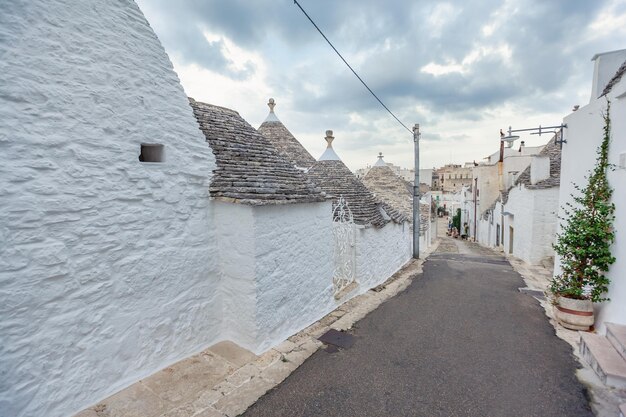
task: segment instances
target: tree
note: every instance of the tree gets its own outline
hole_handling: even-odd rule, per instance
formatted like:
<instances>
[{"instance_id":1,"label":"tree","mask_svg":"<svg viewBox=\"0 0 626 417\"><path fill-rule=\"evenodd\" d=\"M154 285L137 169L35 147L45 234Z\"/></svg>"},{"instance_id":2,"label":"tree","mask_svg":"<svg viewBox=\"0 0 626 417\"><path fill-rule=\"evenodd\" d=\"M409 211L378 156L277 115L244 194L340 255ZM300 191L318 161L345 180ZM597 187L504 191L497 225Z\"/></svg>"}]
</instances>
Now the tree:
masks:
<instances>
[{"instance_id":1,"label":"tree","mask_svg":"<svg viewBox=\"0 0 626 417\"><path fill-rule=\"evenodd\" d=\"M596 165L587 178L587 184L584 188L574 185L579 195L572 194L573 203L567 203L565 211L567 217L561 233L557 235L557 242L554 246L555 251L561 258L562 273L551 280L551 290L554 294L576 299L590 299L593 303L610 300L604 296L608 290L609 280L605 274L615 259L611 253L611 245L615 239L613 227L615 205L611 201L613 191L607 180L607 170L611 167L608 160L611 124L610 115L610 102L608 102L606 112L603 116L604 121L603 140L597 152Z\"/></svg>"}]
</instances>

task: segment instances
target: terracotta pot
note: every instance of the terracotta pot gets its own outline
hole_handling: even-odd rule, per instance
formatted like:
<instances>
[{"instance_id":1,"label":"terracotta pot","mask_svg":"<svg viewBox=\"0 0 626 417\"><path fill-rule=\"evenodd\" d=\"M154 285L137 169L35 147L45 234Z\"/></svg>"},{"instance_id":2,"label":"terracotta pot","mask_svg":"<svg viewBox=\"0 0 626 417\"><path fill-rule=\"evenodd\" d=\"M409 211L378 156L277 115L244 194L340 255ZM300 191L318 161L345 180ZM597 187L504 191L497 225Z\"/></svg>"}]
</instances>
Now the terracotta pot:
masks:
<instances>
[{"instance_id":1,"label":"terracotta pot","mask_svg":"<svg viewBox=\"0 0 626 417\"><path fill-rule=\"evenodd\" d=\"M555 314L558 321L563 327L574 330L588 331L595 321L593 309L593 303L589 300L581 300L558 296L555 308Z\"/></svg>"}]
</instances>

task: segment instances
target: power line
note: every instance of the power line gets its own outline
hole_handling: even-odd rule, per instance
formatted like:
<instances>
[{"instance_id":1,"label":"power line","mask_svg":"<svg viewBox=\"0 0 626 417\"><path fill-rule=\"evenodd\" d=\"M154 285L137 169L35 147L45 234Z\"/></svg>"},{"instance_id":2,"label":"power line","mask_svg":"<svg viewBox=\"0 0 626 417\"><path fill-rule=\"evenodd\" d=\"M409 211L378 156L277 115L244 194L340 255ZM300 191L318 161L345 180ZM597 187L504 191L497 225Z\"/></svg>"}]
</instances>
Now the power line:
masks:
<instances>
[{"instance_id":1,"label":"power line","mask_svg":"<svg viewBox=\"0 0 626 417\"><path fill-rule=\"evenodd\" d=\"M297 0L294 0L294 2L300 9L317 30L336 53L352 72L365 87L373 96L389 113L394 119L408 131L413 135L413 131L410 129L403 123L399 119L379 98L372 90L355 71L334 46L312 19L302 7Z\"/></svg>"}]
</instances>

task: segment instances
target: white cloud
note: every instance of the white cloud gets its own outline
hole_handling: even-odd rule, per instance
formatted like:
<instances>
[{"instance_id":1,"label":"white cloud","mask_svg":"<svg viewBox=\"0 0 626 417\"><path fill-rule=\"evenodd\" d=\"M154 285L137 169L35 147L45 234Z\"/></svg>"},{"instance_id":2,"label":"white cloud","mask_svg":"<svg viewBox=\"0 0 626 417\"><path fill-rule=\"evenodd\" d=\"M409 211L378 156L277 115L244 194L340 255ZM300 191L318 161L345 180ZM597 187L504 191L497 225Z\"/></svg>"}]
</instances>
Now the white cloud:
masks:
<instances>
[{"instance_id":1,"label":"white cloud","mask_svg":"<svg viewBox=\"0 0 626 417\"><path fill-rule=\"evenodd\" d=\"M596 39L608 36L612 36L616 37L626 35L626 11L619 12L618 9L621 6L623 10L626 3L624 0L613 0L607 7L602 10L594 21L591 22L587 35L592 39Z\"/></svg>"}]
</instances>

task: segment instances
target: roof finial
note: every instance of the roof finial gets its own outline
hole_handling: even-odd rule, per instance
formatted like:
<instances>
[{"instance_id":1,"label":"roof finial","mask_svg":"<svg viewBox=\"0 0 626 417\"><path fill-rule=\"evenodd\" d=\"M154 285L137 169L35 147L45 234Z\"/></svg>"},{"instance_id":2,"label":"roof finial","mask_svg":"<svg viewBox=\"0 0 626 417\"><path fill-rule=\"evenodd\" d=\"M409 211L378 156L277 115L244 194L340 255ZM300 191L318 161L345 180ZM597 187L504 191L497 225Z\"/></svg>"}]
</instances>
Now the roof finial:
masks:
<instances>
[{"instance_id":1,"label":"roof finial","mask_svg":"<svg viewBox=\"0 0 626 417\"><path fill-rule=\"evenodd\" d=\"M327 130L325 139L327 142L327 148L332 148L332 143L334 139L333 132L332 130Z\"/></svg>"},{"instance_id":2,"label":"roof finial","mask_svg":"<svg viewBox=\"0 0 626 417\"><path fill-rule=\"evenodd\" d=\"M270 111L264 122L280 122L280 121L277 117L274 112L274 108L276 105L274 98L269 98L269 100L267 104L269 106L270 110Z\"/></svg>"},{"instance_id":3,"label":"roof finial","mask_svg":"<svg viewBox=\"0 0 626 417\"><path fill-rule=\"evenodd\" d=\"M379 152L378 159L374 166L381 166L385 167L386 165L386 164L383 159L383 155L382 152Z\"/></svg>"},{"instance_id":4,"label":"roof finial","mask_svg":"<svg viewBox=\"0 0 626 417\"><path fill-rule=\"evenodd\" d=\"M322 154L318 160L320 161L329 160L335 160L340 161L340 159L336 153L335 152L332 146L332 143L334 139L333 132L332 130L327 130L325 139L327 143L327 147L323 154Z\"/></svg>"}]
</instances>

